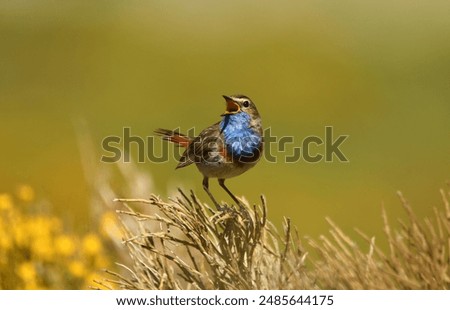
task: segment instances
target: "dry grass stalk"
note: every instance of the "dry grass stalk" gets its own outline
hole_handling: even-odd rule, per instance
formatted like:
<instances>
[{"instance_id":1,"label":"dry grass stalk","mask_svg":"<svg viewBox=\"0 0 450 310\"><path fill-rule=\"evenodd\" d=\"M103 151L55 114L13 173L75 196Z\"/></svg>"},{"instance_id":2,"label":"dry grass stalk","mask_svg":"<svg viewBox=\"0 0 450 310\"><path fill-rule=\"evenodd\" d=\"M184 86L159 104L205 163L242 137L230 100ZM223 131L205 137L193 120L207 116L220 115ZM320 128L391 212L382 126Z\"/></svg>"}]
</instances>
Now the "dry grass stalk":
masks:
<instances>
[{"instance_id":1,"label":"dry grass stalk","mask_svg":"<svg viewBox=\"0 0 450 310\"><path fill-rule=\"evenodd\" d=\"M301 249L298 239L292 236L290 221L286 220L285 230L281 237L272 224L267 221L265 199L261 197L262 205L238 209L224 205L224 211L217 211L200 202L192 192L189 198L180 190L181 198L166 203L154 195L149 200L123 199L116 199L126 204L138 202L156 207L158 212L149 215L137 213L129 207L119 212L123 215L134 217L139 225L138 232L126 226L126 243L134 265L128 268L130 277L120 276L122 287L126 289L269 289L273 288L284 289L295 288L300 284L306 287L307 278L304 269L305 254ZM156 231L148 227L160 227ZM291 279L296 279L293 287Z\"/></svg>"},{"instance_id":2,"label":"dry grass stalk","mask_svg":"<svg viewBox=\"0 0 450 310\"><path fill-rule=\"evenodd\" d=\"M288 219L285 220L283 233L278 233L274 225L267 220L265 199L261 196L261 205L239 209L224 205L226 211L217 211L200 202L193 193L188 197L180 190L180 197L168 203L153 195L149 200L137 199L117 199L128 208L117 212L128 218L125 226L126 238L124 242L128 248L132 263L128 266L122 266L127 270L123 275L115 274L118 285L124 289L446 289L450 288L449 260L450 234L450 218L449 195L441 191L444 204L443 210L435 209L435 218L419 221L402 194L398 193L409 220L405 223L401 222L400 229L394 230L389 224L385 210L381 210L384 223L383 229L389 245L388 251L376 246L375 239L357 231L369 245L369 251L365 252L331 220L327 219L331 227L330 236L322 236L317 240L309 238L306 246L319 255L306 261L307 255L296 232ZM138 213L128 205L136 202L156 207L157 211L150 214ZM136 226L130 227L129 217L133 218Z\"/></svg>"},{"instance_id":3,"label":"dry grass stalk","mask_svg":"<svg viewBox=\"0 0 450 310\"><path fill-rule=\"evenodd\" d=\"M387 252L376 246L374 238L370 238L358 230L359 234L369 243L370 247L369 253L362 252L334 223L329 220L331 227L331 238L322 236L320 241L310 240L309 244L319 253L319 259L313 262L312 275L319 287L326 289L450 289L449 257L450 241L450 209L447 195L441 190L445 210L434 209L435 218L419 221L412 209L402 194L398 192L401 203L407 214L408 223L401 222L401 228L395 232L390 225L384 207L381 212L384 223L383 229L388 242L389 248Z\"/></svg>"}]
</instances>

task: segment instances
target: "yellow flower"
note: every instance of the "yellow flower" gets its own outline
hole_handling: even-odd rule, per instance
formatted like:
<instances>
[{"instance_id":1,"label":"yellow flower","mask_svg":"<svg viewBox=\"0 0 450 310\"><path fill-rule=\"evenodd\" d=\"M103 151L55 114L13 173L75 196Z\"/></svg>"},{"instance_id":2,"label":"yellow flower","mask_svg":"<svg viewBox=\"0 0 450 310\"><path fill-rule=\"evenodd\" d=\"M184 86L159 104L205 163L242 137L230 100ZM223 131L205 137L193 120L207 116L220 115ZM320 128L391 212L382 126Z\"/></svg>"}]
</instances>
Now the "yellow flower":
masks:
<instances>
[{"instance_id":1,"label":"yellow flower","mask_svg":"<svg viewBox=\"0 0 450 310\"><path fill-rule=\"evenodd\" d=\"M102 245L100 240L98 236L96 234L90 233L83 238L83 242L82 244L84 253L89 256L94 256L100 253L102 249Z\"/></svg>"},{"instance_id":2,"label":"yellow flower","mask_svg":"<svg viewBox=\"0 0 450 310\"><path fill-rule=\"evenodd\" d=\"M12 201L11 196L7 194L2 194L4 193L0 194L0 210L8 210L12 209L13 204Z\"/></svg>"},{"instance_id":3,"label":"yellow flower","mask_svg":"<svg viewBox=\"0 0 450 310\"><path fill-rule=\"evenodd\" d=\"M114 212L108 211L110 212L105 212L102 216L100 222L100 232L103 237L109 237L109 238L121 240L122 236L122 232L118 221L116 213Z\"/></svg>"},{"instance_id":4,"label":"yellow flower","mask_svg":"<svg viewBox=\"0 0 450 310\"><path fill-rule=\"evenodd\" d=\"M18 186L16 191L17 197L21 200L25 202L30 202L34 200L35 196L35 195L34 191L32 187L28 185L23 184Z\"/></svg>"},{"instance_id":5,"label":"yellow flower","mask_svg":"<svg viewBox=\"0 0 450 310\"><path fill-rule=\"evenodd\" d=\"M81 261L73 261L69 263L68 268L70 273L74 276L80 278L84 277L87 272L87 271L84 265Z\"/></svg>"},{"instance_id":6,"label":"yellow flower","mask_svg":"<svg viewBox=\"0 0 450 310\"><path fill-rule=\"evenodd\" d=\"M35 258L46 261L51 261L56 258L55 257L55 250L53 246L52 239L46 236L41 236L37 238L36 238L31 245L31 248L32 254Z\"/></svg>"},{"instance_id":7,"label":"yellow flower","mask_svg":"<svg viewBox=\"0 0 450 310\"><path fill-rule=\"evenodd\" d=\"M1 254L6 252L12 247L13 243L11 230L10 226L11 226L7 219L2 218L2 216L0 213L0 256L2 255Z\"/></svg>"},{"instance_id":8,"label":"yellow flower","mask_svg":"<svg viewBox=\"0 0 450 310\"><path fill-rule=\"evenodd\" d=\"M57 237L56 236L55 245L55 249L57 253L65 257L69 257L69 256L73 255L76 249L76 246L74 241L73 238L67 235L61 235Z\"/></svg>"},{"instance_id":9,"label":"yellow flower","mask_svg":"<svg viewBox=\"0 0 450 310\"><path fill-rule=\"evenodd\" d=\"M6 252L12 248L12 243L11 236L7 234L4 234L0 229L0 252L2 252L2 253Z\"/></svg>"},{"instance_id":10,"label":"yellow flower","mask_svg":"<svg viewBox=\"0 0 450 310\"><path fill-rule=\"evenodd\" d=\"M58 218L45 216L39 215L41 216L32 217L28 219L27 227L36 237L45 236L50 236L51 234L60 232L62 227L61 221Z\"/></svg>"},{"instance_id":11,"label":"yellow flower","mask_svg":"<svg viewBox=\"0 0 450 310\"><path fill-rule=\"evenodd\" d=\"M27 228L25 227L28 225L21 220L17 220L12 227L12 231L15 244L16 244L20 247L28 247L30 242L29 237L29 232Z\"/></svg>"},{"instance_id":12,"label":"yellow flower","mask_svg":"<svg viewBox=\"0 0 450 310\"><path fill-rule=\"evenodd\" d=\"M17 271L18 276L20 277L25 284L30 283L36 282L37 277L37 273L35 268L32 262L23 262L18 266Z\"/></svg>"}]
</instances>

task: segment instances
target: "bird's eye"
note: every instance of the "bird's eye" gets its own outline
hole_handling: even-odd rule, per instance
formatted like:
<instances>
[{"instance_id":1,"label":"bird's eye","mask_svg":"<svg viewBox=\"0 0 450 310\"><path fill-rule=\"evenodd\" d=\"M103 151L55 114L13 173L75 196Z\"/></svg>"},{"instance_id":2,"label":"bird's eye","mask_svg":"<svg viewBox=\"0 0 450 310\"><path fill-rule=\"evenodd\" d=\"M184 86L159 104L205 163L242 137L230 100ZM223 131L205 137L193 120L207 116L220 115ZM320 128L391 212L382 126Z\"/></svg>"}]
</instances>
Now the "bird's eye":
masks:
<instances>
[{"instance_id":1,"label":"bird's eye","mask_svg":"<svg viewBox=\"0 0 450 310\"><path fill-rule=\"evenodd\" d=\"M247 108L247 106L248 108L250 104L249 101L244 101L243 104L243 106Z\"/></svg>"}]
</instances>

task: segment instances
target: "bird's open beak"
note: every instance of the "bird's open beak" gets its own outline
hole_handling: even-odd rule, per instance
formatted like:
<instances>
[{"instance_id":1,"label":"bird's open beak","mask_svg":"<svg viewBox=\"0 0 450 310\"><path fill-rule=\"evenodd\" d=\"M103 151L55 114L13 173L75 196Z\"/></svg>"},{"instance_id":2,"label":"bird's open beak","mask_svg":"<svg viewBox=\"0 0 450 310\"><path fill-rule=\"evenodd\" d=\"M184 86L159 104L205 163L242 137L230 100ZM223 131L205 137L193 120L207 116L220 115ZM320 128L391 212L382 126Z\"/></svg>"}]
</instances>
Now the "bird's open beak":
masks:
<instances>
[{"instance_id":1,"label":"bird's open beak","mask_svg":"<svg viewBox=\"0 0 450 310\"><path fill-rule=\"evenodd\" d=\"M239 104L234 101L231 97L223 95L223 96L226 101L226 110L222 115L236 114L236 113L240 112L240 108Z\"/></svg>"}]
</instances>

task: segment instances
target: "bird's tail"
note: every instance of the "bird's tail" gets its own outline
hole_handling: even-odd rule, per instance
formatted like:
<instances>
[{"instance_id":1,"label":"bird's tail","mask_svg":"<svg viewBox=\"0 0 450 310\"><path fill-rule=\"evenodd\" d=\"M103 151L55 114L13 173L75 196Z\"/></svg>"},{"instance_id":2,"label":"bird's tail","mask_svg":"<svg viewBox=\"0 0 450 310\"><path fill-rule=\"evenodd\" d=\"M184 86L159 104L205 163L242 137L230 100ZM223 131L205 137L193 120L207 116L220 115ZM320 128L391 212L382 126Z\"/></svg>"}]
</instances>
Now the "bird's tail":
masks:
<instances>
[{"instance_id":1,"label":"bird's tail","mask_svg":"<svg viewBox=\"0 0 450 310\"><path fill-rule=\"evenodd\" d=\"M162 139L172 142L177 145L187 148L190 143L193 139L188 136L187 136L176 131L165 129L158 128L153 132L158 135L162 136Z\"/></svg>"}]
</instances>

